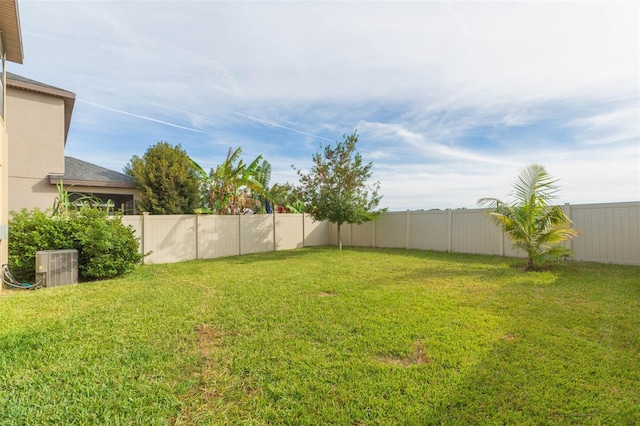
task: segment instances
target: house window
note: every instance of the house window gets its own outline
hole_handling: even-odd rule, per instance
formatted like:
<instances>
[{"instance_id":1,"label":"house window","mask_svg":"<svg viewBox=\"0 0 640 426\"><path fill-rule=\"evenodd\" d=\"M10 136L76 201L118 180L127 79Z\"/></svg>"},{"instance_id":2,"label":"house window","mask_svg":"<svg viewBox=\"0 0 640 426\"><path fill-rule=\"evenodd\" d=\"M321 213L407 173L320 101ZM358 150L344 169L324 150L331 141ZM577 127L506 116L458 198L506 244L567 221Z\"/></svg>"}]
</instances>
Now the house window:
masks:
<instances>
[{"instance_id":1,"label":"house window","mask_svg":"<svg viewBox=\"0 0 640 426\"><path fill-rule=\"evenodd\" d=\"M133 195L127 194L79 193L72 193L70 196L70 202L78 202L79 205L85 203L96 207L111 208L116 212L120 212L124 214L134 214L134 199Z\"/></svg>"}]
</instances>

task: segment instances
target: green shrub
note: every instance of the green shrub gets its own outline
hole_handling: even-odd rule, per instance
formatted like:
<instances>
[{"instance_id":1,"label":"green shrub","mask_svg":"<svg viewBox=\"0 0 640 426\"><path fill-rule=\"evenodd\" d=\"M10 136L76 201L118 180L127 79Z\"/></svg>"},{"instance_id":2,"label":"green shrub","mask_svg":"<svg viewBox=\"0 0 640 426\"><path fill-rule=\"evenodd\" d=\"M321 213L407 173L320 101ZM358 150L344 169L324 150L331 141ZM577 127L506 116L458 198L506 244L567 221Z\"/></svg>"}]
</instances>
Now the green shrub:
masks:
<instances>
[{"instance_id":1,"label":"green shrub","mask_svg":"<svg viewBox=\"0 0 640 426\"><path fill-rule=\"evenodd\" d=\"M35 277L35 253L41 250L78 249L78 270L80 278L84 280L111 278L129 273L143 258L139 252L137 239L133 234L133 230L122 223L120 216L110 216L103 210L84 206L77 211L71 211L66 214L53 216L38 209L13 212L9 225L9 266L16 279L24 281L33 281Z\"/></svg>"},{"instance_id":2,"label":"green shrub","mask_svg":"<svg viewBox=\"0 0 640 426\"><path fill-rule=\"evenodd\" d=\"M79 260L79 274L86 279L97 279L114 277L130 273L136 264L140 263L142 256L139 252L137 239L133 235L132 229L123 225L120 216L109 217L101 210L83 207L77 216L79 228L76 233L78 242Z\"/></svg>"},{"instance_id":3,"label":"green shrub","mask_svg":"<svg viewBox=\"0 0 640 426\"><path fill-rule=\"evenodd\" d=\"M66 232L66 224L61 220L56 220L46 213L38 209L30 211L24 209L19 212L13 212L9 225L9 265L13 274L17 279L25 281L32 281L35 274L35 255L37 251L44 250L67 248L74 248L73 237Z\"/></svg>"}]
</instances>

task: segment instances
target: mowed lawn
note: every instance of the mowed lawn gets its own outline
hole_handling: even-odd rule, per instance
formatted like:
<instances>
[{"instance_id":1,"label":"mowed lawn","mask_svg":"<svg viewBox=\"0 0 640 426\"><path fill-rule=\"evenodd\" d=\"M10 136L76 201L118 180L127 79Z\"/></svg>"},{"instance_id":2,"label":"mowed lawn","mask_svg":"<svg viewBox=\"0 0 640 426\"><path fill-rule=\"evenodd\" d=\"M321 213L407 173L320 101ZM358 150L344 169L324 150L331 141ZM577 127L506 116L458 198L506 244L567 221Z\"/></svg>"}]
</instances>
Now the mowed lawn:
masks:
<instances>
[{"instance_id":1,"label":"mowed lawn","mask_svg":"<svg viewBox=\"0 0 640 426\"><path fill-rule=\"evenodd\" d=\"M322 247L175 264L143 266L126 278L27 292L3 291L0 295L0 425L66 424L303 424L379 425L396 424L640 424L640 267L567 262L543 272L523 273L524 260L419 251Z\"/></svg>"}]
</instances>

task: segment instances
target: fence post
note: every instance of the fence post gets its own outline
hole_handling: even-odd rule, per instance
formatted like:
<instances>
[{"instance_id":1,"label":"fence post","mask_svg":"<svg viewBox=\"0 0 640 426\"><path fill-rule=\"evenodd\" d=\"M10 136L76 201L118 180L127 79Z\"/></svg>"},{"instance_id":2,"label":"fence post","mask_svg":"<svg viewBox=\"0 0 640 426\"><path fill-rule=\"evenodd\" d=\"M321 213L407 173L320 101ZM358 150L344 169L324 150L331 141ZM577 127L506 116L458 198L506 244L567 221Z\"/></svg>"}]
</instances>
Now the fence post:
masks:
<instances>
[{"instance_id":1,"label":"fence post","mask_svg":"<svg viewBox=\"0 0 640 426\"><path fill-rule=\"evenodd\" d=\"M200 214L196 212L195 217L195 255L196 259L200 259L199 252L199 236L200 232L199 225L199 220Z\"/></svg>"},{"instance_id":2,"label":"fence post","mask_svg":"<svg viewBox=\"0 0 640 426\"><path fill-rule=\"evenodd\" d=\"M452 251L452 238L453 216L453 212L450 208L447 211L447 218L448 222L447 227L447 252L451 253Z\"/></svg>"},{"instance_id":3,"label":"fence post","mask_svg":"<svg viewBox=\"0 0 640 426\"><path fill-rule=\"evenodd\" d=\"M275 209L272 213L272 223L273 233L272 231L273 237L273 251L277 251L276 242L276 222Z\"/></svg>"},{"instance_id":4,"label":"fence post","mask_svg":"<svg viewBox=\"0 0 640 426\"><path fill-rule=\"evenodd\" d=\"M142 234L141 238L142 252L143 254L148 252L150 247L150 243L149 239L151 234L149 227L151 226L149 219L150 212L142 212ZM143 259L143 264L146 264L146 255Z\"/></svg>"},{"instance_id":5,"label":"fence post","mask_svg":"<svg viewBox=\"0 0 640 426\"><path fill-rule=\"evenodd\" d=\"M241 216L243 215L237 215L238 217L238 233L239 245L238 247L239 251L239 255L242 255L242 235Z\"/></svg>"},{"instance_id":6,"label":"fence post","mask_svg":"<svg viewBox=\"0 0 640 426\"><path fill-rule=\"evenodd\" d=\"M408 209L407 208L406 215L405 237L405 249L409 249L410 243L410 210Z\"/></svg>"},{"instance_id":7,"label":"fence post","mask_svg":"<svg viewBox=\"0 0 640 426\"><path fill-rule=\"evenodd\" d=\"M306 247L306 243L305 218L305 214L304 211L301 215L302 219L302 246L303 248Z\"/></svg>"},{"instance_id":8,"label":"fence post","mask_svg":"<svg viewBox=\"0 0 640 426\"><path fill-rule=\"evenodd\" d=\"M373 222L372 239L372 247L376 248L376 234L377 220L374 220Z\"/></svg>"}]
</instances>

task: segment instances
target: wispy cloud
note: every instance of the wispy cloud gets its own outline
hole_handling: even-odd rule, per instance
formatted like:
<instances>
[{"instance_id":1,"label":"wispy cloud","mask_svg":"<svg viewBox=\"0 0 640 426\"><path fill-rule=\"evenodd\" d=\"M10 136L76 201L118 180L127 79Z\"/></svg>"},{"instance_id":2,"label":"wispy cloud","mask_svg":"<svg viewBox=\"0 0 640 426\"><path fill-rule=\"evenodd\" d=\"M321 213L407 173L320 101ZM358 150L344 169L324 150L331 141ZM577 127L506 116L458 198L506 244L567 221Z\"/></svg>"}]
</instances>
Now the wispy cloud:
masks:
<instances>
[{"instance_id":1,"label":"wispy cloud","mask_svg":"<svg viewBox=\"0 0 640 426\"><path fill-rule=\"evenodd\" d=\"M296 129L276 123L272 121L238 112L236 110L235 114L246 118L266 125L283 129L292 132L300 134L314 138L330 142L334 142L333 140Z\"/></svg>"},{"instance_id":2,"label":"wispy cloud","mask_svg":"<svg viewBox=\"0 0 640 426\"><path fill-rule=\"evenodd\" d=\"M608 144L633 141L640 139L640 105L628 107L624 107L610 111L606 111L584 118L573 119L566 126L577 129L580 142L586 145L591 145Z\"/></svg>"},{"instance_id":3,"label":"wispy cloud","mask_svg":"<svg viewBox=\"0 0 640 426\"><path fill-rule=\"evenodd\" d=\"M82 99L77 99L77 101L90 105L103 109L121 114L132 117L157 123L176 128L193 132L207 134L211 134L205 131L189 127L184 126L166 121L147 116L121 110L104 105Z\"/></svg>"},{"instance_id":4,"label":"wispy cloud","mask_svg":"<svg viewBox=\"0 0 640 426\"><path fill-rule=\"evenodd\" d=\"M446 160L464 160L489 164L510 164L511 162L503 159L480 154L480 153L458 148L429 140L427 135L414 132L398 124L394 124L373 122L361 122L359 125L363 132L374 135L376 139L386 140L397 143L403 143L409 146L412 153L416 156L430 158L436 157L439 161Z\"/></svg>"}]
</instances>

